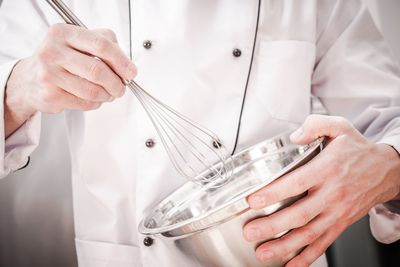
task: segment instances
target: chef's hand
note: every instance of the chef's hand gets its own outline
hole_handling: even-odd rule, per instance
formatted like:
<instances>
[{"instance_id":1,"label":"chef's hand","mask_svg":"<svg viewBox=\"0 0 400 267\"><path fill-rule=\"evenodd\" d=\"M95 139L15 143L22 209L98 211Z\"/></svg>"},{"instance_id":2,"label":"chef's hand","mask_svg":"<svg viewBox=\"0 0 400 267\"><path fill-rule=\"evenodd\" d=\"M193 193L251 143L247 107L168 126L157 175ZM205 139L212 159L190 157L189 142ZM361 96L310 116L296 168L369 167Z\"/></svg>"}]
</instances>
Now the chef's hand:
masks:
<instances>
[{"instance_id":1,"label":"chef's hand","mask_svg":"<svg viewBox=\"0 0 400 267\"><path fill-rule=\"evenodd\" d=\"M6 87L5 107L6 137L13 132L37 111L48 113L59 113L65 109L84 110L96 109L104 102L110 101L124 94L125 88L121 78L129 80L134 78L136 71L135 66L119 47L114 33L108 29L88 30L80 27L64 24L56 24L49 29L45 38L33 56L21 60L14 68L8 80ZM102 59L101 61L92 56Z\"/></svg>"},{"instance_id":2,"label":"chef's hand","mask_svg":"<svg viewBox=\"0 0 400 267\"><path fill-rule=\"evenodd\" d=\"M298 144L306 144L321 136L328 137L329 144L320 154L307 164L284 176L250 196L248 201L252 209L260 209L272 204L308 191L308 195L293 205L270 216L253 220L244 226L244 238L249 241L260 241L270 239L281 232L294 229L281 238L261 244L256 250L256 256L261 261L280 260L284 262L289 261L285 266L308 266L324 253L330 244L349 226L367 214L370 209L376 205L399 197L400 189L400 158L392 147L384 144L375 144L370 142L359 133L349 122L342 118L316 115L310 115L301 128L291 135L291 140ZM290 260L289 254L306 247L299 255Z\"/></svg>"}]
</instances>

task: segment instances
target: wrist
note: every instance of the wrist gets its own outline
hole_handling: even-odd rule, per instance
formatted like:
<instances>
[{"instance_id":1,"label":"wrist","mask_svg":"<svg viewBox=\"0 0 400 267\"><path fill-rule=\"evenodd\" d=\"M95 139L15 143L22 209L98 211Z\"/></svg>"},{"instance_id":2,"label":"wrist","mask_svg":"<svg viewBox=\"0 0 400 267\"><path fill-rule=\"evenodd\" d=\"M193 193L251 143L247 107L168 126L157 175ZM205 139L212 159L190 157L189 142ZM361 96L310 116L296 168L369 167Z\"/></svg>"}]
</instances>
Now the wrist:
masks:
<instances>
[{"instance_id":1,"label":"wrist","mask_svg":"<svg viewBox=\"0 0 400 267\"><path fill-rule=\"evenodd\" d=\"M399 151L396 150L392 145L386 144L378 144L385 158L385 163L387 163L388 169L386 173L392 183L392 188L393 190L392 197L389 198L388 201L395 200L400 200L400 156Z\"/></svg>"},{"instance_id":2,"label":"wrist","mask_svg":"<svg viewBox=\"0 0 400 267\"><path fill-rule=\"evenodd\" d=\"M400 184L400 153L394 146L390 145L389 145L392 149L397 155L398 156L397 159L398 159L397 161L398 165L396 166L398 166L397 171L398 176L397 178ZM400 185L399 187L399 191L395 198L392 200L400 200Z\"/></svg>"}]
</instances>

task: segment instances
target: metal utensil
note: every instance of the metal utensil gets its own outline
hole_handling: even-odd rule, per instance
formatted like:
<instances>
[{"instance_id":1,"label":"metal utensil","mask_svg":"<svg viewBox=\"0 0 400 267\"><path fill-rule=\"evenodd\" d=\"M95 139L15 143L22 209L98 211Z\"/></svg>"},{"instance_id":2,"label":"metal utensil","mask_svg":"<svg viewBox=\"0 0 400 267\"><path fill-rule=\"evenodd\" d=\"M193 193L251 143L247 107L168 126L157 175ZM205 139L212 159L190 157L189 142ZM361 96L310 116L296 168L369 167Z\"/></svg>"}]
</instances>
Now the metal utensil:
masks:
<instances>
[{"instance_id":1,"label":"metal utensil","mask_svg":"<svg viewBox=\"0 0 400 267\"><path fill-rule=\"evenodd\" d=\"M234 155L231 160L235 162L234 174L232 179L221 187L213 188L192 183L186 183L148 211L140 223L139 228L140 233L157 238L156 242L162 242L176 255L177 251L201 266L223 266L237 267L250 266L254 267L269 266L280 266L284 263L276 261L262 264L256 260L254 249L261 243L245 241L242 236L242 229L245 224L252 219L269 215L290 205L304 195L300 195L274 204L261 210L251 210L246 199L252 193L269 184L283 175L308 162L323 149L324 138L319 139L309 145L299 146L290 142L288 133L283 135L267 140ZM281 237L285 233L281 233L274 238Z\"/></svg>"},{"instance_id":2,"label":"metal utensil","mask_svg":"<svg viewBox=\"0 0 400 267\"><path fill-rule=\"evenodd\" d=\"M133 80L129 81L124 80L125 85L133 92L143 107L155 128L170 159L175 168L180 174L189 179L202 184L209 184L215 187L220 186L225 183L230 179L234 166L229 153L216 134L186 117L160 101L151 95ZM87 28L69 8L61 0L46 0L63 19L66 23L82 27ZM217 161L220 164L214 165Z\"/></svg>"}]
</instances>

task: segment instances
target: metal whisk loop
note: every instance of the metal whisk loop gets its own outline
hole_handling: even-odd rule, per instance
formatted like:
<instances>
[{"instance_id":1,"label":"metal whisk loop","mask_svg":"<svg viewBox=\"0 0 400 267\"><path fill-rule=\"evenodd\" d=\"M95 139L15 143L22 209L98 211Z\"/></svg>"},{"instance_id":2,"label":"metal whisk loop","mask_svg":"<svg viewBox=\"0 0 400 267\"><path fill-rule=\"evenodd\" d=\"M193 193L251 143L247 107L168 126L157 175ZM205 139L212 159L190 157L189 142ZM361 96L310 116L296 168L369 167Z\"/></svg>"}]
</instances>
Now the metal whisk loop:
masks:
<instances>
[{"instance_id":1,"label":"metal whisk loop","mask_svg":"<svg viewBox=\"0 0 400 267\"><path fill-rule=\"evenodd\" d=\"M139 101L147 113L157 132L164 146L171 161L180 174L188 178L205 184L212 183L216 186L228 181L232 174L233 168L232 160L229 165L225 163L230 159L230 155L214 133L200 126L183 115L179 113L152 96L136 83L132 81L128 85ZM222 163L218 168L213 165L218 162ZM218 147L212 148L213 142Z\"/></svg>"},{"instance_id":2,"label":"metal whisk loop","mask_svg":"<svg viewBox=\"0 0 400 267\"><path fill-rule=\"evenodd\" d=\"M210 187L217 187L222 185L229 181L233 174L234 166L230 154L222 144L219 139L214 133L192 121L155 98L147 92L133 80L131 81L124 81L140 102L155 128L166 151L175 169L183 176L195 182L206 184ZM66 23L86 28L86 27L70 9L60 0L47 0L51 7L63 18ZM216 147L213 147L214 143Z\"/></svg>"}]
</instances>

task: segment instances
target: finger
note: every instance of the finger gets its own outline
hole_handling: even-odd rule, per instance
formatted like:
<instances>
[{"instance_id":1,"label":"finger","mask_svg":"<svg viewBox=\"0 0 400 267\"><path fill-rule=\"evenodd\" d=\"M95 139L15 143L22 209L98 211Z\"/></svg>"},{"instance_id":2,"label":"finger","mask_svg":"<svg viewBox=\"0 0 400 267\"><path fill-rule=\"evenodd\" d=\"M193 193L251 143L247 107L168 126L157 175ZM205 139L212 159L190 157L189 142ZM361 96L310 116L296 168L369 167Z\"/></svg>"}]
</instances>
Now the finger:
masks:
<instances>
[{"instance_id":1,"label":"finger","mask_svg":"<svg viewBox=\"0 0 400 267\"><path fill-rule=\"evenodd\" d=\"M96 32L81 28L79 27L66 36L66 40L67 44L74 48L78 50L89 54L97 57L101 59L120 77L127 80L130 80L134 78L136 74L136 67L115 42L104 36L104 33L100 34Z\"/></svg>"},{"instance_id":2,"label":"finger","mask_svg":"<svg viewBox=\"0 0 400 267\"><path fill-rule=\"evenodd\" d=\"M63 107L63 109L67 109L76 110L86 111L96 109L100 107L102 103L98 102L95 102L82 99L67 92L63 90L60 94L60 98L59 105Z\"/></svg>"},{"instance_id":3,"label":"finger","mask_svg":"<svg viewBox=\"0 0 400 267\"><path fill-rule=\"evenodd\" d=\"M310 143L319 137L326 136L331 138L335 138L352 130L353 128L351 124L345 119L341 117L332 116L316 115L309 115L303 124L302 127L295 131L290 137L292 142L299 144L306 144Z\"/></svg>"},{"instance_id":4,"label":"finger","mask_svg":"<svg viewBox=\"0 0 400 267\"><path fill-rule=\"evenodd\" d=\"M295 257L291 260L285 265L286 267L309 266L321 256L336 239L344 230L346 228L340 227L336 227L338 228L334 228L321 236L316 241L312 243L302 251L299 255Z\"/></svg>"},{"instance_id":5,"label":"finger","mask_svg":"<svg viewBox=\"0 0 400 267\"><path fill-rule=\"evenodd\" d=\"M114 97L118 97L122 96L125 90L125 87L120 78L103 62L97 59L87 55L78 52L71 49L65 51L64 61L60 63L63 68L72 74L83 78L104 88L108 93Z\"/></svg>"},{"instance_id":6,"label":"finger","mask_svg":"<svg viewBox=\"0 0 400 267\"><path fill-rule=\"evenodd\" d=\"M116 35L112 30L108 29L95 29L91 31L99 34L105 37L111 41L117 44L118 44L117 36Z\"/></svg>"},{"instance_id":7,"label":"finger","mask_svg":"<svg viewBox=\"0 0 400 267\"><path fill-rule=\"evenodd\" d=\"M326 163L327 159L318 155L313 160L278 179L248 197L248 203L252 209L260 209L294 196L302 194L324 179L325 175L324 176L325 169L321 170L321 166L327 166Z\"/></svg>"},{"instance_id":8,"label":"finger","mask_svg":"<svg viewBox=\"0 0 400 267\"><path fill-rule=\"evenodd\" d=\"M317 194L311 194L299 200L290 206L269 216L256 219L246 224L243 231L245 239L249 241L259 241L271 239L282 233L305 225L319 214L320 214L324 207L321 203L322 198Z\"/></svg>"},{"instance_id":9,"label":"finger","mask_svg":"<svg viewBox=\"0 0 400 267\"><path fill-rule=\"evenodd\" d=\"M38 93L42 96L39 98L42 104L40 104L43 108L43 112L55 114L55 113L59 113L66 109L82 110L84 111L94 109L100 107L101 103L84 100L73 95L60 88L56 87L48 87L47 90L43 90Z\"/></svg>"},{"instance_id":10,"label":"finger","mask_svg":"<svg viewBox=\"0 0 400 267\"><path fill-rule=\"evenodd\" d=\"M54 84L58 87L63 89L71 94L88 101L96 102L100 102L111 101L112 97L104 88L87 80L72 74L65 70L60 69L52 76L54 80Z\"/></svg>"},{"instance_id":11,"label":"finger","mask_svg":"<svg viewBox=\"0 0 400 267\"><path fill-rule=\"evenodd\" d=\"M259 246L256 250L256 255L259 260L265 262L277 259L282 262L285 262L291 258L295 254L303 248L312 243L325 233L327 229L334 224L335 220L336 219L331 217L333 216L321 215L314 219L309 223L303 227L295 229L290 232L286 234L282 237L265 243Z\"/></svg>"}]
</instances>

